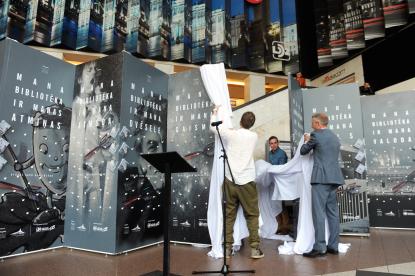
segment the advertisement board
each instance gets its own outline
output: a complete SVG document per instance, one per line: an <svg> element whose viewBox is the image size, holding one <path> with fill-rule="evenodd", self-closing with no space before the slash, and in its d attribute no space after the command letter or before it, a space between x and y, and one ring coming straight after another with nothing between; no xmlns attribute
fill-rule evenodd
<svg viewBox="0 0 415 276"><path fill-rule="evenodd" d="M170 77L169 90L168 133L168 151L176 151L185 158L188 163L198 170L194 173L184 173L174 174L172 178L172 219L170 223L171 231L171 240L180 242L209 244L210 240L207 225L207 214L210 180L213 162L214 148L214 133L210 131L210 114L213 107L205 90L199 70L193 70L177 74Z"/></svg>
<svg viewBox="0 0 415 276"><path fill-rule="evenodd" d="M105 52L109 51L113 49L114 34L115 18L115 14L116 0L91 0L90 15L89 29L88 38L88 46L95 51L101 52Z"/></svg>
<svg viewBox="0 0 415 276"><path fill-rule="evenodd" d="M1 0L0 3L0 39L2 39L6 36L7 24L8 18L9 4L10 0Z"/></svg>
<svg viewBox="0 0 415 276"><path fill-rule="evenodd" d="M185 0L172 0L171 5L171 27L170 46L171 54L170 59L175 60L184 58L184 41L185 19Z"/></svg>
<svg viewBox="0 0 415 276"><path fill-rule="evenodd" d="M201 63L205 62L206 58L206 47L207 43L206 32L206 5L205 0L193 0L191 7L191 29L190 27L191 33L191 54L190 59L192 63Z"/></svg>
<svg viewBox="0 0 415 276"><path fill-rule="evenodd" d="M69 163L69 174L74 184L68 191L70 195L67 200L66 222L65 227L67 235L65 239L66 246L114 254L162 241L162 223L161 219L162 207L161 197L163 188L163 176L141 158L140 153L152 153L165 151L167 105L166 98L168 80L167 75L124 52L77 66L75 77L72 129ZM142 72L138 76L135 72Z"/></svg>
<svg viewBox="0 0 415 276"><path fill-rule="evenodd" d="M387 0L382 0L383 6L383 10L385 22L385 27L388 28L397 26L404 25L408 22L408 4L407 0L397 0L393 1Z"/></svg>
<svg viewBox="0 0 415 276"><path fill-rule="evenodd" d="M371 160L366 157L367 150L365 147L362 120L362 109L360 103L360 94L357 84L345 84L328 87L309 89L303 95L304 121L304 127L306 132L311 132L311 117L313 113L319 112L323 112L327 114L329 119L329 123L328 127L339 137L341 144L339 160L340 166L346 183L338 190L337 199L338 197L340 216L340 229L343 234L367 234L369 231L369 220L368 213L365 209L367 205L367 187L366 174L367 176L366 160ZM354 205L350 203L355 201L360 204Z"/></svg>
<svg viewBox="0 0 415 276"><path fill-rule="evenodd" d="M263 7L264 3L262 2L259 4L245 4L245 14L247 18L248 37L247 60L248 68L251 70L261 70L265 68L264 61L264 53L265 49L264 40L264 32L265 34L263 19L263 13L264 9Z"/></svg>
<svg viewBox="0 0 415 276"><path fill-rule="evenodd" d="M329 33L330 37L329 39L329 43L331 50L331 55L333 59L338 59L343 58L348 56L347 47L345 28L344 15L342 1L336 0L327 0L327 5L329 28Z"/></svg>
<svg viewBox="0 0 415 276"><path fill-rule="evenodd" d="M225 0L207 0L207 17L206 19L208 44L207 53L207 62L215 64L218 63L225 62L226 58L226 32L225 23L226 19L225 14Z"/></svg>
<svg viewBox="0 0 415 276"><path fill-rule="evenodd" d="M226 39L229 46L227 56L227 63L229 67L234 68L246 67L247 65L246 55L248 39L247 30L247 23L244 11L244 1L234 0L226 1Z"/></svg>
<svg viewBox="0 0 415 276"><path fill-rule="evenodd" d="M38 4L38 0L31 0L27 1L21 0L10 0L9 5L9 18L7 28L7 37L14 39L22 43L26 43L33 40L35 27Z"/></svg>
<svg viewBox="0 0 415 276"><path fill-rule="evenodd" d="M405 205L415 194L415 152L413 130L413 123L415 119L415 114L412 110L413 96L411 91L367 97L362 97L363 125L364 123L366 150L367 148L368 170L368 189L371 197L369 210L374 216L371 220L371 225L376 226L409 228L411 220L413 229L413 209Z"/></svg>
<svg viewBox="0 0 415 276"><path fill-rule="evenodd" d="M50 47L61 43L62 35L63 23L65 7L65 0L40 0L38 4L35 27L34 40L39 43Z"/></svg>
<svg viewBox="0 0 415 276"><path fill-rule="evenodd" d="M364 27L365 40L373 39L385 36L385 20L383 12L381 0L361 0L362 14L363 25Z"/></svg>
<svg viewBox="0 0 415 276"><path fill-rule="evenodd" d="M71 119L71 108L73 93L74 66L6 38L0 42L0 53L2 61L0 75L0 89L3 99L1 103L0 124L0 256L7 256L44 249L63 246L65 211L65 202L71 182L68 176L69 143Z"/></svg>
<svg viewBox="0 0 415 276"><path fill-rule="evenodd" d="M65 8L63 21L62 38L62 44L70 48L75 49L80 49L87 46L88 44L89 23L90 19L90 11L91 0L69 0L65 2Z"/></svg>
<svg viewBox="0 0 415 276"><path fill-rule="evenodd" d="M331 66L333 62L331 52L331 48L329 43L330 39L330 28L328 15L327 4L325 0L317 0L313 3L315 4L314 11L314 16L316 27L317 54L318 62L319 67Z"/></svg>
<svg viewBox="0 0 415 276"><path fill-rule="evenodd" d="M264 60L265 66L265 70L269 73L281 72L283 68L283 64L282 60L275 59L275 57L273 49L275 42L282 42L282 31L281 27L282 23L281 16L281 5L280 0L266 0L263 7L264 9L264 21L265 43Z"/></svg>
<svg viewBox="0 0 415 276"><path fill-rule="evenodd" d="M350 0L343 3L344 11L344 19L345 29L347 44L347 50L351 50L363 48L365 47L365 43L364 30L362 16L362 8L360 4L360 0Z"/></svg>
<svg viewBox="0 0 415 276"><path fill-rule="evenodd" d="M295 1L286 0L282 0L282 40L284 44L284 48L288 51L289 56L289 60L283 61L283 70L285 74L289 75L299 71L299 56L298 33L297 21L296 10L296 5Z"/></svg>

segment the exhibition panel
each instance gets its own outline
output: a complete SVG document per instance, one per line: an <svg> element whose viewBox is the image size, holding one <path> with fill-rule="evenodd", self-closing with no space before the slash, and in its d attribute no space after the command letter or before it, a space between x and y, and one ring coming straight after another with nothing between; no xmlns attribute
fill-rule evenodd
<svg viewBox="0 0 415 276"><path fill-rule="evenodd" d="M76 81L74 89L73 113L71 129L73 129L70 145L69 168L68 173L73 184L68 189L66 216L65 244L69 246L82 248L105 252L114 252L115 220L116 204L117 200L116 193L117 170L119 165L118 148L120 141L118 136L120 127L120 109L122 62L122 55L115 55L77 66L75 76Z"/></svg>
<svg viewBox="0 0 415 276"><path fill-rule="evenodd" d="M151 66L124 52L77 66L73 110L72 130L69 164L69 173L74 184L68 189L65 244L72 247L110 253L118 253L162 241L162 204L161 199L163 184L162 175L140 157L141 153L165 152L167 105L167 94L168 76Z"/></svg>
<svg viewBox="0 0 415 276"><path fill-rule="evenodd" d="M207 222L207 216L210 180L213 163L214 147L214 133L210 131L210 116L213 106L205 89L199 69L171 75L169 86L168 133L168 141L167 145L168 151L176 151L188 161L192 166L196 168L198 172L175 174L172 178L172 205L171 240L180 242L210 244Z"/></svg>
<svg viewBox="0 0 415 276"><path fill-rule="evenodd" d="M68 176L69 143L71 120L71 110L73 95L74 66L9 39L0 42L1 68L0 88L2 99L1 103L0 136L0 256L6 256L63 245L64 223L65 217L65 200L67 196L67 191L73 183Z"/></svg>
<svg viewBox="0 0 415 276"><path fill-rule="evenodd" d="M338 190L337 194L340 216L340 229L343 234L367 234L369 231L369 220L367 206L366 159L366 154L363 131L362 118L362 111L360 103L359 90L357 84L345 84L328 87L304 90L303 97L304 126L305 132L311 132L311 117L313 113L320 112L325 112L329 118L329 123L328 127L340 138L341 144L341 156L339 156L340 166L346 183Z"/></svg>
<svg viewBox="0 0 415 276"><path fill-rule="evenodd" d="M162 233L163 229L162 212L164 204L162 200L164 179L163 175L138 155L165 152L167 148L167 135L168 87L169 77L164 73L124 52L123 81L123 92L122 103L128 106L128 111L123 109L121 113L121 120L125 122L130 132L129 137L125 142L130 149L125 158L128 163L126 172L119 171L118 187L117 240L117 253L136 247L140 247L158 242L163 238ZM138 174L137 186L131 185ZM127 234L127 223L131 233ZM137 227L143 229L138 231Z"/></svg>
<svg viewBox="0 0 415 276"><path fill-rule="evenodd" d="M415 118L413 110L413 101L414 97L412 91L366 97L362 97L363 120L368 162L368 189L371 195L369 205L371 226L405 228L415 228L415 210L413 202L415 193L414 187L415 175L415 153L413 129Z"/></svg>

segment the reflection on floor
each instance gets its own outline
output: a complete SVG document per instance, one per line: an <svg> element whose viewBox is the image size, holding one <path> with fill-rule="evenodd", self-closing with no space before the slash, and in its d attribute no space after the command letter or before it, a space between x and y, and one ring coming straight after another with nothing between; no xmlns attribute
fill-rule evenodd
<svg viewBox="0 0 415 276"><path fill-rule="evenodd" d="M277 241L263 240L261 245L265 255L264 259L254 260L249 258L250 250L246 246L228 261L230 269L256 269L256 275L272 276L279 275L337 275L341 276L358 275L355 270L360 270L409 275L415 275L415 231L371 229L371 234L370 238L356 237L341 237L341 243L351 243L351 248L347 254L331 255L314 259L310 259L295 255L278 255L276 247L283 242ZM159 245L116 256L111 256L63 248L52 251L47 251L4 259L0 263L0 276L17 276L28 275L33 276L64 275L77 276L96 275L109 276L138 275L162 269L162 261L163 247ZM171 272L176 274L191 275L191 271L210 270L220 270L223 263L222 259L216 260L207 256L208 248L200 248L187 245L171 244Z"/></svg>

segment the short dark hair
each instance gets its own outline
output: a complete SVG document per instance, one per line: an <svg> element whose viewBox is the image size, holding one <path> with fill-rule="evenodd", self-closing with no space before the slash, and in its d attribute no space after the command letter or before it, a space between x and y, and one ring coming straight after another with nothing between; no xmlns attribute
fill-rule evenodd
<svg viewBox="0 0 415 276"><path fill-rule="evenodd" d="M268 144L269 142L270 144L271 140L275 139L277 142L278 143L279 143L279 139L275 136L270 136L268 140Z"/></svg>
<svg viewBox="0 0 415 276"><path fill-rule="evenodd" d="M240 124L243 128L248 129L252 127L254 125L255 121L255 116L253 112L248 111L243 114L240 121Z"/></svg>

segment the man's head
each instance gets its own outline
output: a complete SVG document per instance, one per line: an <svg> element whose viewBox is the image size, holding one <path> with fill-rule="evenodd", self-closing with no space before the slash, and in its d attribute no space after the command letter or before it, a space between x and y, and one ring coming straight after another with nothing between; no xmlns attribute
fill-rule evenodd
<svg viewBox="0 0 415 276"><path fill-rule="evenodd" d="M248 111L243 114L240 121L240 125L242 128L249 129L254 125L255 121L255 116L253 112Z"/></svg>
<svg viewBox="0 0 415 276"><path fill-rule="evenodd" d="M297 78L302 78L302 73L301 72L297 72L296 75Z"/></svg>
<svg viewBox="0 0 415 276"><path fill-rule="evenodd" d="M271 151L276 151L274 150L278 149L279 145L279 141L277 137L275 136L271 136L268 140L269 146Z"/></svg>
<svg viewBox="0 0 415 276"><path fill-rule="evenodd" d="M312 124L311 124L313 129L316 130L320 129L328 127L327 126L329 121L328 116L324 113L314 113L312 116Z"/></svg>

